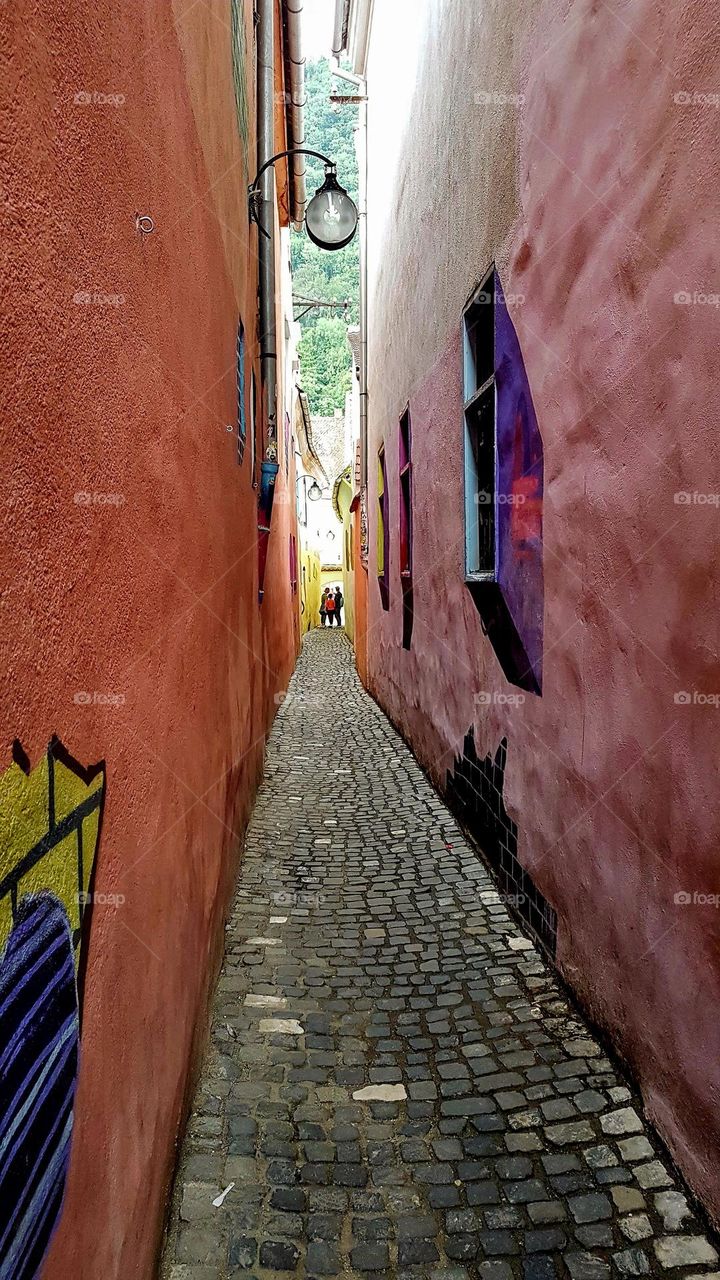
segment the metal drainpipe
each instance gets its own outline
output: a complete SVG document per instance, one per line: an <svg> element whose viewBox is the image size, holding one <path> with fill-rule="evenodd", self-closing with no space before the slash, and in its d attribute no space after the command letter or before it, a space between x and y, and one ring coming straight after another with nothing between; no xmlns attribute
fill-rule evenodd
<svg viewBox="0 0 720 1280"><path fill-rule="evenodd" d="M265 569L277 472L277 381L276 312L275 221L275 178L271 165L261 177L260 221L269 235L258 234L260 349L261 376L266 409L264 450L258 500L258 544L259 602L263 601ZM275 39L274 0L258 0L257 49L257 156L258 170L274 153L274 59Z"/></svg>
<svg viewBox="0 0 720 1280"><path fill-rule="evenodd" d="M359 103L358 120L358 186L359 238L360 302L359 309L360 331L360 391L359 395L360 423L361 489L366 489L368 473L368 364L367 360L368 340L368 276L367 253L367 196L368 174L367 123L367 79L341 69L337 55L332 58L332 74L354 85L358 90Z"/></svg>
<svg viewBox="0 0 720 1280"><path fill-rule="evenodd" d="M284 8L287 39L287 54L289 93L290 98L288 113L289 129L288 147L305 147L305 126L304 122L306 101L305 82L305 59L302 52L302 19L303 5L302 0L286 0ZM290 159L291 183L291 218L296 231L302 230L306 200L306 156L296 155Z"/></svg>

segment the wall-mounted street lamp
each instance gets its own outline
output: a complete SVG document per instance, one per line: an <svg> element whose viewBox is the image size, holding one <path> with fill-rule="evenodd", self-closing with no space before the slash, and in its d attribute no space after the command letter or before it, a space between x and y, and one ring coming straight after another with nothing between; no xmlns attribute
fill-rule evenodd
<svg viewBox="0 0 720 1280"><path fill-rule="evenodd" d="M322 490L316 481L314 480L307 492L307 497L314 502L319 501L322 497Z"/></svg>
<svg viewBox="0 0 720 1280"><path fill-rule="evenodd" d="M269 233L260 221L260 211L263 200L260 181L266 170L284 157L297 154L309 155L321 160L325 165L325 180L308 204L305 214L305 225L309 238L320 248L331 251L340 249L349 244L356 232L358 224L358 211L356 205L337 179L336 167L333 161L321 153L303 148L291 148L274 155L262 165L248 191L250 218L266 238L270 238Z"/></svg>

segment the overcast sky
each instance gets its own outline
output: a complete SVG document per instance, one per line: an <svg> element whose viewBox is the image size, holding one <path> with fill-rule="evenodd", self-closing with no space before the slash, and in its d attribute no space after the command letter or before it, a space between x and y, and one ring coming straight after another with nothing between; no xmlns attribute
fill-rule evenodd
<svg viewBox="0 0 720 1280"><path fill-rule="evenodd" d="M304 51L307 59L311 60L330 55L333 31L335 5L334 0L304 0L303 12L302 16Z"/></svg>

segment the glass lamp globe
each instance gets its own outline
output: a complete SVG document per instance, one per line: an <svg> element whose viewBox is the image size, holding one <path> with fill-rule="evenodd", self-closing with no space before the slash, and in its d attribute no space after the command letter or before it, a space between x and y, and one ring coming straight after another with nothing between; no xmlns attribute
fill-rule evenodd
<svg viewBox="0 0 720 1280"><path fill-rule="evenodd" d="M318 247L328 250L335 250L343 248L352 240L358 226L358 211L356 205L344 189L338 183L334 167L327 167L323 184L309 203L306 212L305 220L308 236Z"/></svg>
<svg viewBox="0 0 720 1280"><path fill-rule="evenodd" d="M322 491L316 481L313 482L309 489L307 496L312 501L319 501L322 497Z"/></svg>

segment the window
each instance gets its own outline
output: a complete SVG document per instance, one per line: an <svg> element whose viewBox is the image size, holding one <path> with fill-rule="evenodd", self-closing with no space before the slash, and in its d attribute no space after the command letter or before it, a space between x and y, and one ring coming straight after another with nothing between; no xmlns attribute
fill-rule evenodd
<svg viewBox="0 0 720 1280"><path fill-rule="evenodd" d="M383 443L378 452L378 497L377 534L377 574L383 608L387 610L389 606L389 567L388 522L389 513L388 505L385 448Z"/></svg>
<svg viewBox="0 0 720 1280"><path fill-rule="evenodd" d="M250 386L250 435L251 457L251 481L255 488L257 484L256 472L257 452L256 429L257 405L257 395L255 375L254 370L251 371Z"/></svg>
<svg viewBox="0 0 720 1280"><path fill-rule="evenodd" d="M400 570L402 578L409 579L412 573L412 498L411 475L411 428L409 405L400 419L399 441L400 513Z"/></svg>
<svg viewBox="0 0 720 1280"><path fill-rule="evenodd" d="M294 596L297 592L298 582L298 567L297 544L295 536L291 534L289 541L289 563L291 592Z"/></svg>
<svg viewBox="0 0 720 1280"><path fill-rule="evenodd" d="M466 308L463 318L464 446L465 514L465 575L467 581L494 581L496 574L495 544L496 540L496 402L494 341L496 278L494 265Z"/></svg>
<svg viewBox="0 0 720 1280"><path fill-rule="evenodd" d="M247 429L245 397L245 341L243 324L240 318L238 322L236 348L236 376L237 398L237 449L238 463L242 464L245 450Z"/></svg>

